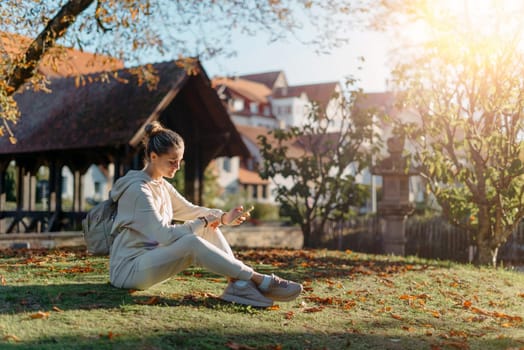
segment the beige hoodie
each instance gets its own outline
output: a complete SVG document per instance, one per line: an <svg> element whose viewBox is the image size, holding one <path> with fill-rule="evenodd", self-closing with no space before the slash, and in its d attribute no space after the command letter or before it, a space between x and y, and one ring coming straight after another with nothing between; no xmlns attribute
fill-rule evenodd
<svg viewBox="0 0 524 350"><path fill-rule="evenodd" d="M212 214L218 216L222 215L222 211L218 209L211 209L195 205L186 200L166 179L153 180L149 175L142 171L131 170L123 177L117 180L110 193L113 200L118 202L118 209L112 229L120 231L112 245L110 255L110 277L112 281L116 280L123 281L132 272L134 259L147 251L155 249L161 245L168 245L184 235L193 234L204 225L198 217ZM172 224L173 220L186 222L183 224Z"/></svg>

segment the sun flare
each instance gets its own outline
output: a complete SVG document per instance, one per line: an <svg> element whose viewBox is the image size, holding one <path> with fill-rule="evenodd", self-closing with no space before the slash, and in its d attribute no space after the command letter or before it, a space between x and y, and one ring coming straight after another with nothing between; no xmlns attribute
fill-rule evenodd
<svg viewBox="0 0 524 350"><path fill-rule="evenodd" d="M473 36L495 37L505 38L520 34L523 28L524 1L520 0L427 0L421 2L417 11L419 15L419 22L409 31L408 36L415 42L423 42L429 38L446 33L450 34L457 33L468 33Z"/></svg>

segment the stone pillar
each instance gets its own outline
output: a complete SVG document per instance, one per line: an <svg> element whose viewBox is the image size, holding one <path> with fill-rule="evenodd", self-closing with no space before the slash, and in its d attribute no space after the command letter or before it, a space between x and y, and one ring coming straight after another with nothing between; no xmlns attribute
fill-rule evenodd
<svg viewBox="0 0 524 350"><path fill-rule="evenodd" d="M412 213L414 209L413 205L409 200L409 177L417 172L407 168L406 160L402 157L402 153L404 146L404 138L401 136L388 138L388 151L391 155L373 168L373 173L377 175L381 175L383 180L383 192L382 199L378 204L378 215L380 219L380 232L382 247L380 247L382 252L387 254L404 255L406 239L405 236L405 225L408 215Z"/></svg>

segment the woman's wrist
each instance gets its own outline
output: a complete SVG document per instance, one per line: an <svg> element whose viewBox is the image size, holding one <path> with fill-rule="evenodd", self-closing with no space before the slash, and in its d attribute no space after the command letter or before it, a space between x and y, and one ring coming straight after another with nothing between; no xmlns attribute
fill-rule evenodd
<svg viewBox="0 0 524 350"><path fill-rule="evenodd" d="M199 219L204 223L204 227L207 227L209 222L208 221L205 216L202 216L197 218Z"/></svg>
<svg viewBox="0 0 524 350"><path fill-rule="evenodd" d="M224 221L224 216L226 215L225 211L224 214L223 212L220 218L220 223L223 225L227 225Z"/></svg>

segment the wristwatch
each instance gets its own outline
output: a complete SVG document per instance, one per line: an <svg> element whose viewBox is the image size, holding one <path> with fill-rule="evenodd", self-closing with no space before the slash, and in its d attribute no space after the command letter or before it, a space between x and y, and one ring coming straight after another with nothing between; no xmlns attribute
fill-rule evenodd
<svg viewBox="0 0 524 350"><path fill-rule="evenodd" d="M203 216L197 218L204 222L204 227L207 227L208 225L208 220Z"/></svg>

